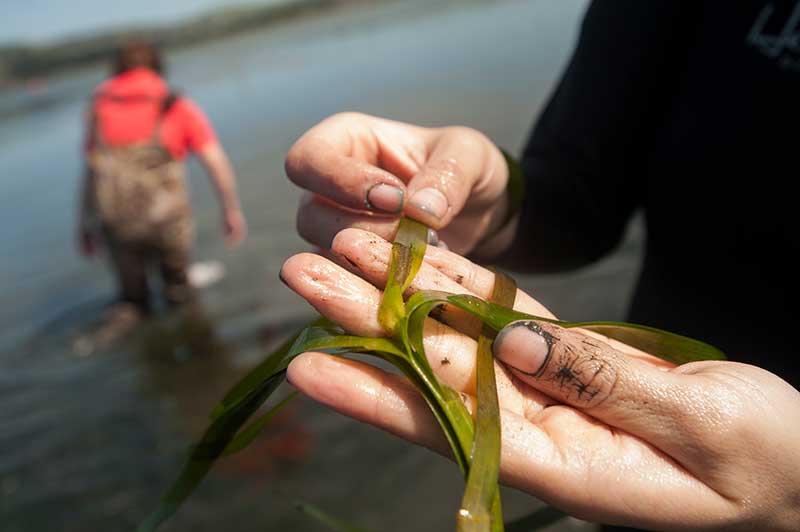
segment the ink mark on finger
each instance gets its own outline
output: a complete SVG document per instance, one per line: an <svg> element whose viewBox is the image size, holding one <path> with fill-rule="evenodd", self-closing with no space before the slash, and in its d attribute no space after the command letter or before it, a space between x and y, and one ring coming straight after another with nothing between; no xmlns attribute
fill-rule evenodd
<svg viewBox="0 0 800 532"><path fill-rule="evenodd" d="M599 356L600 345L592 340L583 340L577 346L565 338L559 345L558 353L555 361L557 369L552 373L550 380L563 390L567 399L574 392L578 401L585 405L597 406L601 401L592 404L601 392L612 387L616 380L616 373L608 362ZM601 397L606 398L610 393L603 393ZM591 348L587 353L587 346Z"/></svg>

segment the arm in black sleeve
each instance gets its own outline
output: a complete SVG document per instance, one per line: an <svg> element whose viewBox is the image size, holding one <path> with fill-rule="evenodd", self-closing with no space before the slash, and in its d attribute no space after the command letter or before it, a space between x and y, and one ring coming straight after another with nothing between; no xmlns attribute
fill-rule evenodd
<svg viewBox="0 0 800 532"><path fill-rule="evenodd" d="M586 13L577 47L561 80L535 127L521 160L526 179L526 193L514 242L499 262L513 269L532 271L556 271L580 267L595 260L614 248L619 241L630 217L640 203L646 184L646 161L649 141L668 104L669 92L685 50L685 43L680 42L684 3L677 0L595 0Z"/></svg>

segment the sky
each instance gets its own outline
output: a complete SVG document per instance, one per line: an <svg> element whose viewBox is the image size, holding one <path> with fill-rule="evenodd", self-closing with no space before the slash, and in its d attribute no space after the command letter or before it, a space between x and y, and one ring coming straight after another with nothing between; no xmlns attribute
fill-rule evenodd
<svg viewBox="0 0 800 532"><path fill-rule="evenodd" d="M0 0L0 43L19 42L45 42L62 37L92 33L115 26L137 23L158 22L167 22L198 14L209 10L233 5L281 3L286 0Z"/></svg>

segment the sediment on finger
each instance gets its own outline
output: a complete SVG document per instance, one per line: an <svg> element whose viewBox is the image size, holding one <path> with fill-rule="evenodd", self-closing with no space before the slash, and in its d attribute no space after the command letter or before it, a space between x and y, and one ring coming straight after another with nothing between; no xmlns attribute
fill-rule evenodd
<svg viewBox="0 0 800 532"><path fill-rule="evenodd" d="M645 440L690 470L701 468L711 449L698 445L698 441L711 441L713 437L698 438L698 431L711 430L712 434L721 433L719 426L714 424L722 408L730 408L730 403L720 408L719 392L709 395L708 385L698 386L696 382L621 353L603 342L573 329L565 329L549 323L523 320L510 325L502 331L495 343L495 355L511 368L522 380L560 402L570 405L600 421ZM547 347L538 349L531 348L537 335L545 340ZM693 420L702 416L705 422L699 426ZM704 405L702 413L697 412L697 405Z"/></svg>
<svg viewBox="0 0 800 532"><path fill-rule="evenodd" d="M351 333L362 336L381 337L386 333L377 321L377 308L380 302L381 294L374 286L327 259L310 253L302 253L289 258L281 269L281 279L293 290L303 297L318 311L324 316L339 324Z"/></svg>
<svg viewBox="0 0 800 532"><path fill-rule="evenodd" d="M385 336L385 332L378 322L377 315L381 294L375 287L336 264L318 255L303 253L290 258L284 265L281 275L287 285L303 297L323 315L341 325L348 333L363 336ZM424 325L424 341L429 362L443 382L457 390L474 386L474 358L476 350L475 341L457 332L448 326L428 318Z"/></svg>
<svg viewBox="0 0 800 532"><path fill-rule="evenodd" d="M340 204L353 209L365 209L366 192L372 184L383 183L391 185L402 186L402 182L395 176L364 161L344 155L341 147L335 147L325 138L308 132L290 149L284 164L286 173L291 181L302 188L326 197Z"/></svg>
<svg viewBox="0 0 800 532"><path fill-rule="evenodd" d="M490 298L494 284L494 274L489 270L473 263L468 259L447 250L439 248L430 248L426 254L425 260L427 264L475 295L483 299ZM525 292L518 289L514 306L515 310L549 318L555 317L547 308Z"/></svg>
<svg viewBox="0 0 800 532"><path fill-rule="evenodd" d="M408 296L420 290L439 290L448 293L473 295L486 300L490 297L494 281L494 275L491 271L479 266L456 254L436 247L428 246L422 267L406 294ZM346 229L335 236L332 246L336 252L346 257L349 262L359 269L360 275L377 286L382 288L385 284L389 258L391 254L391 244L373 233L357 229ZM437 311L436 317L460 330L466 330L473 319L466 313L449 305ZM518 289L514 309L544 317L555 317L548 309L523 291Z"/></svg>
<svg viewBox="0 0 800 532"><path fill-rule="evenodd" d="M435 320L427 319L424 325L424 344L427 358L431 367L441 381L459 393L474 395L476 388L476 372L475 357L477 349L476 341ZM525 383L517 380L509 370L499 362L495 361L495 370L498 394L503 405L508 410L524 416L525 412L541 410L548 402L543 394L536 391Z"/></svg>
<svg viewBox="0 0 800 532"><path fill-rule="evenodd" d="M548 323L531 320L520 320L509 325L498 335L495 345L495 352L503 362L522 375L523 379L566 403L588 410L599 406L609 398L616 388L619 373L624 367L624 358L606 344L586 335Z"/></svg>
<svg viewBox="0 0 800 532"><path fill-rule="evenodd" d="M334 238L332 249L338 254L346 258L349 264L358 269L359 275L378 287L385 286L392 244L372 233L356 229L345 229ZM405 294L407 298L420 290L433 290L455 294L475 295L425 262ZM475 318L463 311L448 305L443 305L432 312L432 316L471 336L476 337L479 330Z"/></svg>

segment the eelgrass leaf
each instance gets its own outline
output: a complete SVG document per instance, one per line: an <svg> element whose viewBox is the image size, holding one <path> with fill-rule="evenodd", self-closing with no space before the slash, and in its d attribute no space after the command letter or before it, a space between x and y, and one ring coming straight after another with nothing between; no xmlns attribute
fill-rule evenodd
<svg viewBox="0 0 800 532"><path fill-rule="evenodd" d="M620 322L593 321L589 322L568 322L524 313L490 303L469 295L450 295L447 301L454 306L480 317L485 323L496 331L517 320L534 320L548 322L567 328L580 328L587 329L617 340L674 364L682 364L693 361L706 360L726 360L724 353L715 347L704 342L666 331L642 325Z"/></svg>
<svg viewBox="0 0 800 532"><path fill-rule="evenodd" d="M387 275L387 281L379 308L378 319L383 329L392 336L397 336L400 322L405 315L403 294L410 285L421 265L427 243L428 228L419 222L406 218L402 218L399 224L396 236L392 246L391 258Z"/></svg>
<svg viewBox="0 0 800 532"><path fill-rule="evenodd" d="M420 291L413 295L406 304L406 316L404 325L401 329L401 338L410 355L414 367L428 392L435 400L429 404L441 426L454 454L455 459L465 477L469 470L471 459L471 448L474 435L474 427L472 418L459 394L439 381L432 370L425 351L423 338L424 322L433 309L447 303L447 293L434 291Z"/></svg>
<svg viewBox="0 0 800 532"><path fill-rule="evenodd" d="M265 427L275 416L280 411L292 400L298 395L298 391L293 391L278 403L271 408L257 419L253 421L237 433L224 449L221 456L226 457L236 453L242 450L255 440Z"/></svg>
<svg viewBox="0 0 800 532"><path fill-rule="evenodd" d="M237 432L247 420L267 399L285 379L285 369L267 378L234 404L216 417L204 434L199 443L193 446L189 457L177 480L163 498L155 511L136 529L140 532L148 532L156 530L160 524L174 514L182 503L195 489L204 478L213 464L222 454Z"/></svg>
<svg viewBox="0 0 800 532"><path fill-rule="evenodd" d="M473 434L472 420L459 395L451 389L439 383L428 362L422 341L422 330L425 318L432 309L446 302L441 294L415 295L405 304L402 295L408 288L422 265L427 244L428 227L411 219L403 218L400 222L393 244L387 279L378 313L379 322L388 335L400 339L405 356L398 357L397 365L422 394L440 425L453 451L456 461L466 476L469 465L469 449Z"/></svg>
<svg viewBox="0 0 800 532"><path fill-rule="evenodd" d="M570 323L565 327L578 327L593 331L603 335L617 340L655 356L678 365L690 362L704 360L725 360L726 356L721 350L704 342L670 332L642 325L616 322L576 322Z"/></svg>
<svg viewBox="0 0 800 532"><path fill-rule="evenodd" d="M395 341L385 338L364 337L347 335L327 335L309 339L309 340L299 346L301 352L316 350L323 351L335 354L349 352L376 352L388 354L403 358L407 357L405 351Z"/></svg>
<svg viewBox="0 0 800 532"><path fill-rule="evenodd" d="M478 340L476 359L476 402L475 435L472 450L472 461L460 509L457 516L458 529L460 532L503 531L503 519L498 487L501 437L500 415L494 367L494 359L491 348L496 332L485 324ZM495 272L494 286L491 296L491 303L512 308L516 297L516 283L502 272Z"/></svg>
<svg viewBox="0 0 800 532"><path fill-rule="evenodd" d="M306 502L297 502L296 507L298 511L312 518L329 529L335 532L370 532L368 530L358 527L330 514L316 506Z"/></svg>
<svg viewBox="0 0 800 532"><path fill-rule="evenodd" d="M240 401L257 386L275 373L297 345L305 340L311 328L328 330L332 332L341 329L328 319L319 317L286 341L260 363L240 379L214 408L211 416L212 420L217 417Z"/></svg>
<svg viewBox="0 0 800 532"><path fill-rule="evenodd" d="M199 443L193 446L188 459L178 478L160 502L156 510L148 516L138 529L139 532L155 531L160 524L174 514L182 503L196 488L205 477L214 462L239 444L234 443L241 428L271 395L285 379L286 369L291 360L303 351L303 346L321 337L332 336L342 330L326 318L320 318L288 340L240 380L213 410L211 424L202 437ZM241 434L239 443L244 443L251 433ZM253 438L258 433L253 426Z"/></svg>
<svg viewBox="0 0 800 532"><path fill-rule="evenodd" d="M440 425L453 451L455 459L467 480L463 508L471 515L483 515L470 530L502 530L502 517L497 480L499 461L499 416L490 347L492 335L513 321L531 319L555 323L563 327L580 327L595 331L676 363L702 359L723 359L724 355L717 349L698 341L645 326L613 322L588 322L574 323L544 318L512 310L516 286L503 280L495 285L505 295L493 294L491 303L469 295L455 295L439 292L418 292L404 304L403 295L421 266L426 248L427 228L418 222L402 219L393 245L388 278L378 315L379 321L391 338L368 338L345 335L340 327L321 317L285 343L240 380L213 411L211 425L193 450L178 479L156 509L138 529L142 532L155 530L159 524L171 516L205 476L216 459L246 447L288 398L243 429L239 430L285 379L286 369L293 358L305 351L317 350L336 355L357 352L378 356L401 370L423 396ZM426 356L423 339L424 322L434 307L450 304L480 318L485 323L479 340L478 373L478 416L481 420L479 441L475 441L475 425L459 394L437 379ZM555 514L544 510L536 513L549 520ZM525 526L535 526L535 515L525 519ZM509 532L518 532L517 520L510 525ZM353 532L359 530L351 527L338 529Z"/></svg>
<svg viewBox="0 0 800 532"><path fill-rule="evenodd" d="M404 273L402 280L402 292L409 288L420 268L422 264L427 245L427 238L429 229L423 224L417 221L407 218L403 218L398 226L398 230L393 243L410 248L410 259L408 263L401 266Z"/></svg>
<svg viewBox="0 0 800 532"><path fill-rule="evenodd" d="M472 420L458 394L450 388L439 383L428 363L420 340L419 351L412 350L408 345L396 340L331 334L327 336L323 335L309 340L298 347L302 350L316 350L336 354L342 354L348 352L363 352L383 359L395 366L409 379L420 392L439 423L453 450L455 458L465 475L469 466L468 451L472 441L473 429ZM414 304L410 315L401 319L397 324L404 331L403 338L407 338L408 326L408 317L420 315L420 310L428 312L438 305L447 301L434 295L415 294L414 302L421 302L421 305Z"/></svg>

